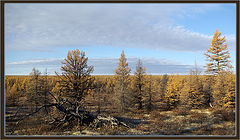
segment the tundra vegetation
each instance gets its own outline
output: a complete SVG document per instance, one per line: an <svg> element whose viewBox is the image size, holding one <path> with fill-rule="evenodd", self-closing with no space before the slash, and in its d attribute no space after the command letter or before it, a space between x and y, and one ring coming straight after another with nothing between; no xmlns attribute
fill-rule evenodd
<svg viewBox="0 0 240 140"><path fill-rule="evenodd" d="M58 73L54 76L49 76L46 70L43 74L38 70L34 68L29 76L5 76L5 98L6 104L5 121L6 135L235 135L235 75L231 70L232 67L229 60L230 56L226 44L225 37L221 37L221 33L217 30L214 35L211 46L205 54L208 61L206 74L201 74L200 70L195 62L195 67L191 69L188 75L149 75L141 60L137 62L136 69L132 74L123 50L121 54L118 65L115 71L115 75L90 75L95 69L87 64L88 59L84 51L74 50L68 52L67 56L62 63L61 69L62 73Z"/></svg>

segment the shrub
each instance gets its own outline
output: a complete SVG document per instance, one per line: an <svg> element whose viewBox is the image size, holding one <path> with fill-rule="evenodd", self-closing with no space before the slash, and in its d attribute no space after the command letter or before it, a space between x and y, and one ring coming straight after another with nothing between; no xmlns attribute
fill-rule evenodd
<svg viewBox="0 0 240 140"><path fill-rule="evenodd" d="M220 115L222 116L222 120L225 121L230 121L234 122L235 120L235 112L232 110L226 111L228 110L219 109L221 110L217 110L213 112L214 117L215 116Z"/></svg>

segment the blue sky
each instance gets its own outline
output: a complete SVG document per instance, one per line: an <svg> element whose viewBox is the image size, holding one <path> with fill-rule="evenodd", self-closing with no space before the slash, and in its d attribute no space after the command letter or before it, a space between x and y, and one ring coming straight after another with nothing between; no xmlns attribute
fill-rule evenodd
<svg viewBox="0 0 240 140"><path fill-rule="evenodd" d="M54 70L60 72L61 62L69 50L78 49L85 51L89 61L89 65L93 65L95 69L93 74L113 74L122 50L124 50L133 73L138 58L142 59L148 73L155 74L173 74L178 73L183 74L187 74L196 60L199 67L204 70L203 66L206 64L204 53L210 45L212 36L217 28L226 37L231 57L232 65L236 65L235 56L236 58L236 9L235 4L6 4L5 11L5 74L24 75L29 74L34 66L43 72L47 67L49 74L54 74Z"/></svg>

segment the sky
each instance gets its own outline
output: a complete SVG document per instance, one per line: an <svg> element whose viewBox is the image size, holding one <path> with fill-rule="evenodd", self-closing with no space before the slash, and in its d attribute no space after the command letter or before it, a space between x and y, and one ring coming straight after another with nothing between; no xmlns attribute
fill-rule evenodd
<svg viewBox="0 0 240 140"><path fill-rule="evenodd" d="M43 72L47 69L48 74L52 75L56 72L61 72L61 63L66 56L69 50L78 49L85 52L88 59L88 65L94 66L94 75L104 75L113 74L118 64L118 60L123 49L132 72L134 73L138 58L142 60L148 74L188 74L196 61L198 68L204 73L204 67L207 63L206 58L203 54L210 47L213 34L217 28L226 38L231 57L232 65L236 66L236 8L235 4L143 4L79 4L26 4L7 3L5 6L5 75L28 75L34 67Z"/></svg>

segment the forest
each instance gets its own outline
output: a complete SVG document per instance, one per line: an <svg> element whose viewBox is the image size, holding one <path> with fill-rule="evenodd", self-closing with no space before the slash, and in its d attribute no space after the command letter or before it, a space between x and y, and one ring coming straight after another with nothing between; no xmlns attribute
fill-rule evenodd
<svg viewBox="0 0 240 140"><path fill-rule="evenodd" d="M61 72L54 75L48 75L47 71L41 72L34 67L28 76L17 76L5 75L5 97L6 105L5 107L6 135L95 135L235 135L235 97L236 93L235 86L235 74L229 60L230 56L225 39L217 29L212 39L211 46L204 54L208 60L205 73L201 72L197 65L190 69L188 75L152 75L147 73L147 69L139 58L136 66L136 70L132 74L123 50L119 59L118 67L116 67L114 75L91 75L95 68L87 64L88 59L84 51L77 50L70 50L62 63Z"/></svg>

